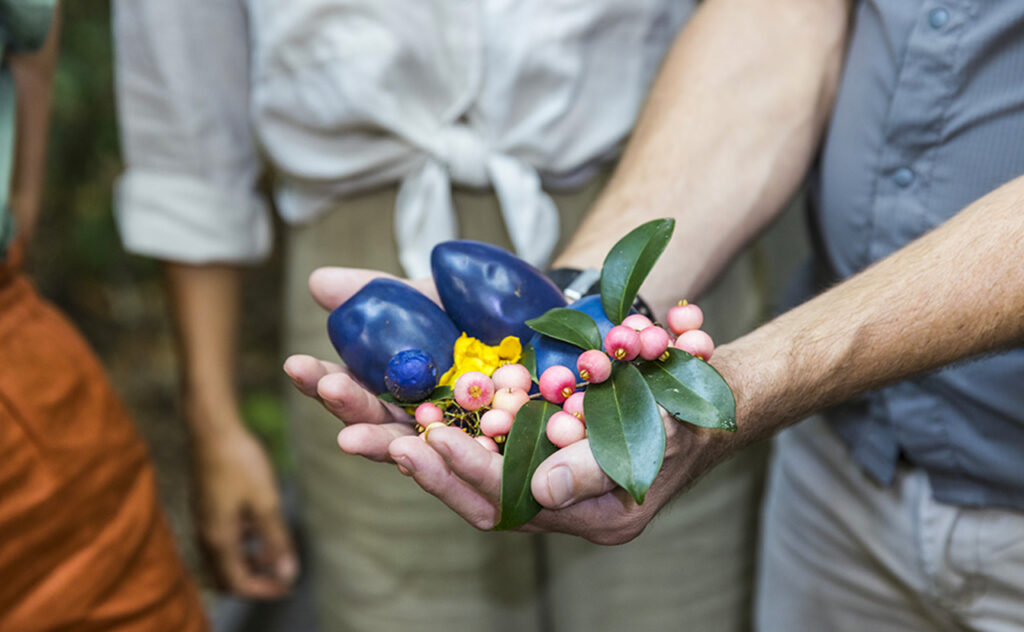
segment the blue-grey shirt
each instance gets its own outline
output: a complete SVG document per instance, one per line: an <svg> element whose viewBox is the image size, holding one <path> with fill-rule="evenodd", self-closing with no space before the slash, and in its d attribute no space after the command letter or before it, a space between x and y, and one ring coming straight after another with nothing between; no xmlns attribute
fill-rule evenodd
<svg viewBox="0 0 1024 632"><path fill-rule="evenodd" d="M811 183L818 263L836 279L845 278L897 250L1005 182L1024 174L1024 0L862 0L856 7L854 28L835 109L817 171ZM892 481L900 454L928 472L936 500L968 506L998 505L1024 510L1024 348L970 361L878 391L827 413L833 426L868 473L884 485ZM958 287L936 286L934 292L957 293Z"/></svg>

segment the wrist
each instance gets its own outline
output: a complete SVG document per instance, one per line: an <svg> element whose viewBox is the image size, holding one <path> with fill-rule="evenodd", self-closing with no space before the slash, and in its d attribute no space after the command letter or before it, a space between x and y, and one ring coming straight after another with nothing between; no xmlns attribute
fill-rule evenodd
<svg viewBox="0 0 1024 632"><path fill-rule="evenodd" d="M792 378L793 372L787 364L787 354L776 352L765 332L770 325L766 325L752 333L716 349L710 363L720 373L732 390L736 405L737 432L733 435L738 448L769 437L800 415L794 406L798 403L787 394L793 389Z"/></svg>
<svg viewBox="0 0 1024 632"><path fill-rule="evenodd" d="M236 396L232 393L219 393L211 389L196 388L185 388L182 394L182 408L188 431L194 442L201 443L215 442L224 437L234 437L240 432L247 432Z"/></svg>
<svg viewBox="0 0 1024 632"><path fill-rule="evenodd" d="M600 270L593 268L581 269L569 267L559 267L548 270L547 275L563 293L566 298L572 303L586 296L600 295ZM652 311L646 302L641 296L637 295L633 303L632 308L639 313L653 319Z"/></svg>

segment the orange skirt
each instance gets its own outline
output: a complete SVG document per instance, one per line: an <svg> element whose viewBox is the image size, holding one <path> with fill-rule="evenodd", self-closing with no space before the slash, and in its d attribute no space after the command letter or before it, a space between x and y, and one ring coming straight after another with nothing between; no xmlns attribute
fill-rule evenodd
<svg viewBox="0 0 1024 632"><path fill-rule="evenodd" d="M40 298L29 281L17 272L18 246L13 247L7 264L0 264L0 631L30 632L59 630L121 632L203 631L208 629L198 596L180 560L156 494L153 467L127 413L110 386L101 365L73 326L52 306Z"/></svg>

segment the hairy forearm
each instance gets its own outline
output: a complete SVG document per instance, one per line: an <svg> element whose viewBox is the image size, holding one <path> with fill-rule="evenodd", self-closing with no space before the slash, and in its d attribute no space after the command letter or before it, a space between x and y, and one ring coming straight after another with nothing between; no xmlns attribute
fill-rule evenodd
<svg viewBox="0 0 1024 632"><path fill-rule="evenodd" d="M967 358L1024 342L1024 270L1019 263L1024 255L1024 176L981 198L940 227L855 276L731 344L718 349L714 361L737 392L737 419L749 439L766 436L806 415L878 387Z"/></svg>
<svg viewBox="0 0 1024 632"><path fill-rule="evenodd" d="M40 50L11 56L10 63L17 94L17 120L15 158L15 170L11 184L11 207L15 215L20 233L25 240L30 239L41 206L45 169L45 160L53 79L57 62L59 47L59 13L54 16L46 41Z"/></svg>
<svg viewBox="0 0 1024 632"><path fill-rule="evenodd" d="M193 437L200 440L224 432L237 430L241 423L236 390L236 362L240 313L241 271L238 267L218 265L191 265L167 263L165 267L169 293L176 324L186 417Z"/></svg>
<svg viewBox="0 0 1024 632"><path fill-rule="evenodd" d="M599 267L604 255L618 238L645 220L674 216L678 224L668 251L645 283L644 294L659 316L681 294L693 298L706 288L733 256L774 217L796 190L813 156L833 100L845 44L848 10L843 0L711 0L703 4L670 51L619 166L603 195L554 266Z"/></svg>

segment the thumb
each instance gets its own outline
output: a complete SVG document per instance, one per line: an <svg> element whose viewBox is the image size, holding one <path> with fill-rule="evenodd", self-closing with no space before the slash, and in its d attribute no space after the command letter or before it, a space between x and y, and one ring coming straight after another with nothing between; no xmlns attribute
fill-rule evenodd
<svg viewBox="0 0 1024 632"><path fill-rule="evenodd" d="M574 443L556 452L539 465L531 480L531 490L538 503L549 509L559 509L589 498L600 496L614 490L617 486L601 469L592 454L588 440L582 440Z"/></svg>
<svg viewBox="0 0 1024 632"><path fill-rule="evenodd" d="M309 289L315 301L327 310L332 310L346 301L368 283L377 278L395 278L382 272L364 269L337 267L322 267L313 271L309 278Z"/></svg>

